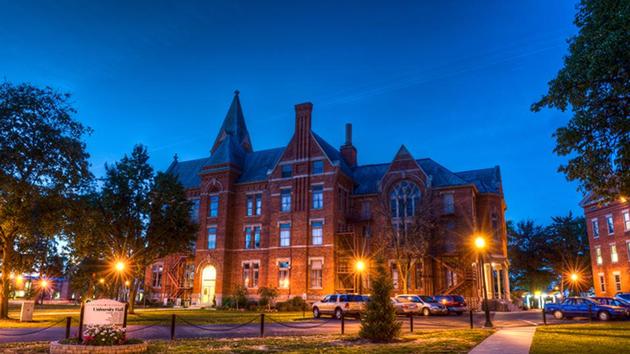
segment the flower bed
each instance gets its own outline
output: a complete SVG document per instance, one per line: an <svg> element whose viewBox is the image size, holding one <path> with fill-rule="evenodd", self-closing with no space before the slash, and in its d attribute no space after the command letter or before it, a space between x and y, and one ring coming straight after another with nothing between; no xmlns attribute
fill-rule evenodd
<svg viewBox="0 0 630 354"><path fill-rule="evenodd" d="M75 353L144 353L147 349L147 344L138 339L126 339L126 329L115 325L95 325L87 327L83 334L81 341L78 337L50 343L50 353L64 354Z"/></svg>

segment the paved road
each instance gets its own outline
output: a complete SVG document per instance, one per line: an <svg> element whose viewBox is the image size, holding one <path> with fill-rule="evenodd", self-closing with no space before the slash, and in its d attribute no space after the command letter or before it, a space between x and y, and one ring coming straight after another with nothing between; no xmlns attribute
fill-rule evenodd
<svg viewBox="0 0 630 354"><path fill-rule="evenodd" d="M313 335L322 334L336 334L341 333L341 321L327 318L278 323L273 321L273 314L266 315L265 328L265 336ZM194 326L178 319L175 334L177 338L207 337L220 338L255 337L260 335L260 322L257 317L254 322L242 326L232 325L204 325ZM59 340L65 336L65 327L53 327L40 332L38 328L0 329L0 342L46 341ZM538 311L523 311L525 312L497 313L492 314L493 324L498 328L511 328L527 326L534 326L542 324L542 314ZM470 328L469 316L465 314L461 316L434 316L426 317L420 316L414 317L414 330L427 329ZM148 339L170 339L170 323L155 323L148 325L128 325L128 333L129 337ZM345 334L359 333L359 321L348 318L345 322ZM475 328L481 328L485 322L484 313L478 312L473 315L473 324ZM403 327L403 331L410 331L410 322L408 318L400 317ZM558 321L547 315L547 322L551 324L563 322L568 324L567 320ZM71 331L71 335L76 335L78 328L74 326Z"/></svg>

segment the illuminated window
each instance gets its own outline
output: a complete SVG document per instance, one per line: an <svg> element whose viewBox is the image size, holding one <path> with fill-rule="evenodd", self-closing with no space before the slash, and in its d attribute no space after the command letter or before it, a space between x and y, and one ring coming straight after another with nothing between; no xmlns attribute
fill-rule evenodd
<svg viewBox="0 0 630 354"><path fill-rule="evenodd" d="M624 227L626 231L630 231L630 211L628 210L624 210L622 216L623 214L623 217Z"/></svg>
<svg viewBox="0 0 630 354"><path fill-rule="evenodd" d="M243 285L248 288L257 288L259 280L259 262L249 261L242 264L242 273Z"/></svg>
<svg viewBox="0 0 630 354"><path fill-rule="evenodd" d="M602 265L603 263L603 259L601 249L601 247L597 246L595 247L596 257L596 261L597 265Z"/></svg>
<svg viewBox="0 0 630 354"><path fill-rule="evenodd" d="M246 227L245 230L245 248L247 249L251 248L252 234L252 228L250 227Z"/></svg>
<svg viewBox="0 0 630 354"><path fill-rule="evenodd" d="M162 283L163 265L161 264L154 264L152 267L152 272L151 279L152 287L159 288L161 287Z"/></svg>
<svg viewBox="0 0 630 354"><path fill-rule="evenodd" d="M278 288L285 289L289 288L289 280L290 262L288 261L279 261L278 264Z"/></svg>
<svg viewBox="0 0 630 354"><path fill-rule="evenodd" d="M280 226L280 247L289 247L291 242L291 224L289 223L281 223Z"/></svg>
<svg viewBox="0 0 630 354"><path fill-rule="evenodd" d="M321 289L322 287L322 277L323 261L321 260L311 260L310 265L310 288Z"/></svg>
<svg viewBox="0 0 630 354"><path fill-rule="evenodd" d="M321 185L315 185L317 186L312 186L312 208L315 209L322 209L323 207L323 186Z"/></svg>
<svg viewBox="0 0 630 354"><path fill-rule="evenodd" d="M617 263L618 261L618 256L617 249L615 244L611 244L610 246L611 254L611 262L613 263Z"/></svg>

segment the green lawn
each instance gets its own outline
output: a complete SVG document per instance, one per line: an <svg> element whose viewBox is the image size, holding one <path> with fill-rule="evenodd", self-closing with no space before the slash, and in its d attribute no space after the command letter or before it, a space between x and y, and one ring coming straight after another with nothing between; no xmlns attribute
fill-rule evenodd
<svg viewBox="0 0 630 354"><path fill-rule="evenodd" d="M172 341L150 341L149 353L268 353L358 353L382 354L423 353L466 353L493 332L489 330L476 329L471 330L439 330L419 331L413 334L405 334L399 342L388 344L373 344L353 336L343 336L333 335L327 336L277 337L242 339L184 339ZM20 345L15 344L5 345L0 344L0 352L6 351L14 353L46 353L48 343L30 343L28 348L24 348L24 344Z"/></svg>
<svg viewBox="0 0 630 354"><path fill-rule="evenodd" d="M171 320L171 315L174 314L196 324L227 324L242 323L260 314L256 312L224 311L200 309L136 309L137 314L128 316L128 324L132 325L137 324L153 324L159 322L169 324ZM79 306L62 306L56 305L52 306L44 305L43 307L37 306L34 312L33 322L19 322L19 308L14 308L10 309L9 316L13 319L9 320L0 320L0 328L46 327L56 322L63 321L56 326L65 326L65 317L69 316L73 318L73 326L78 325L79 313ZM297 320L311 316L309 312L281 312L266 314L278 320L289 321Z"/></svg>
<svg viewBox="0 0 630 354"><path fill-rule="evenodd" d="M538 354L587 353L591 354L600 353L627 353L630 347L630 322L627 321L623 322L614 321L602 323L560 325L542 326L538 327L535 333L531 349L529 354Z"/></svg>

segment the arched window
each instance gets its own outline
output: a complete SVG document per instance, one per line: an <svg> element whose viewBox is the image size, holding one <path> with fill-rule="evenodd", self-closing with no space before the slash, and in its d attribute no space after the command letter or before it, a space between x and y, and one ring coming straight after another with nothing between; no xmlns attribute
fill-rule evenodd
<svg viewBox="0 0 630 354"><path fill-rule="evenodd" d="M421 193L417 185L409 181L403 180L394 186L390 193L390 200L391 214L393 218L409 217L415 215L416 209L420 202Z"/></svg>

